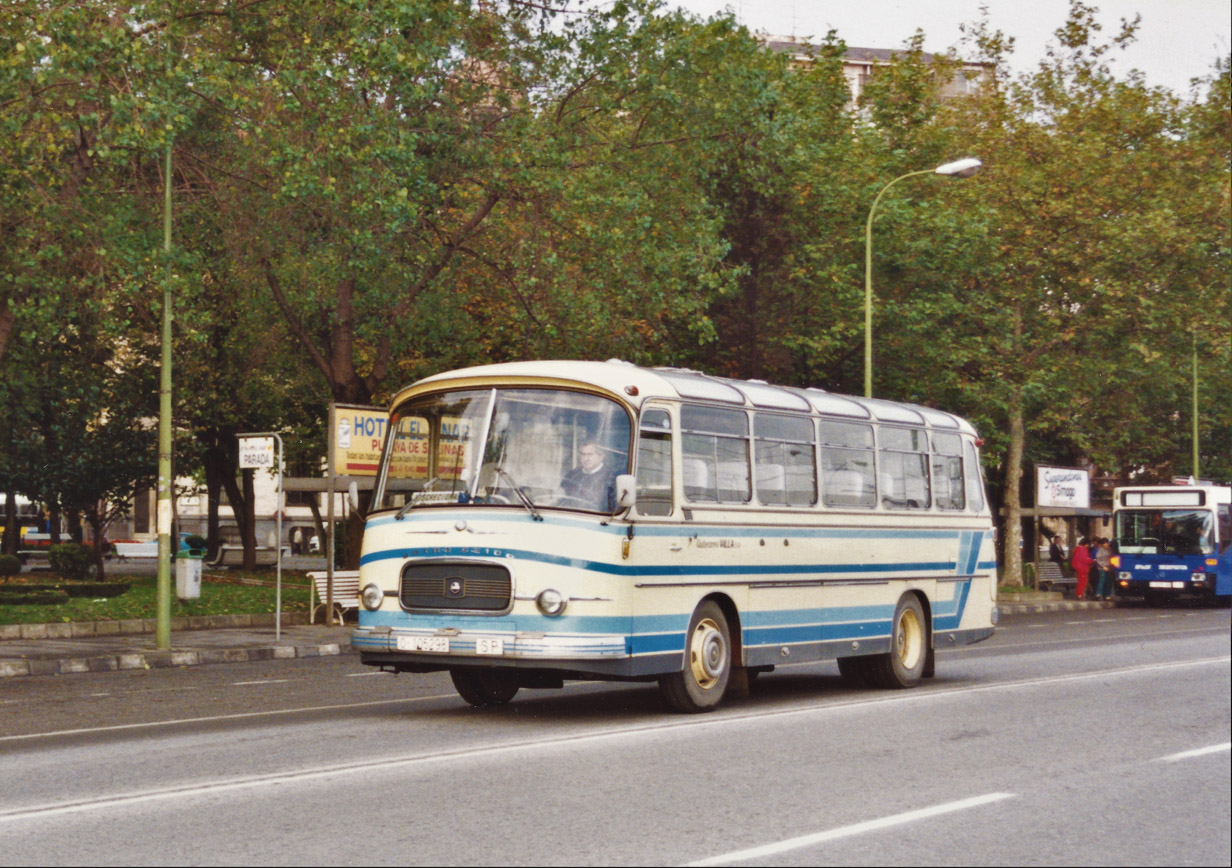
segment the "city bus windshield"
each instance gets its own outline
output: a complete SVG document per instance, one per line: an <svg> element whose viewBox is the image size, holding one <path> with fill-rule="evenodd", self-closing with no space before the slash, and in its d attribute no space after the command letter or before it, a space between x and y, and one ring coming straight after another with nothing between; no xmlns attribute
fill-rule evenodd
<svg viewBox="0 0 1232 868"><path fill-rule="evenodd" d="M1119 511L1116 516L1116 540L1119 552L1125 554L1176 554L1191 555L1212 553L1215 549L1213 514L1208 510L1173 509L1145 511Z"/></svg>
<svg viewBox="0 0 1232 868"><path fill-rule="evenodd" d="M395 409L373 508L401 510L437 506L522 506L535 515L538 508L565 508L610 514L615 511L615 476L627 473L631 431L629 415L617 402L597 395L554 389L502 388L449 391L417 396Z"/></svg>

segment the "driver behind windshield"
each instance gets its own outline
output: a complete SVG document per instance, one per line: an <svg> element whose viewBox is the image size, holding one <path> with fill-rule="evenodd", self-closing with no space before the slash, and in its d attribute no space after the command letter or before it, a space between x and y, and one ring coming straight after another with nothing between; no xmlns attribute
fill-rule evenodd
<svg viewBox="0 0 1232 868"><path fill-rule="evenodd" d="M561 482L561 486L567 496L574 497L586 504L587 508L608 512L612 512L615 507L615 478L618 470L608 467L604 454L595 440L587 439L581 443L578 453L578 465L565 474Z"/></svg>

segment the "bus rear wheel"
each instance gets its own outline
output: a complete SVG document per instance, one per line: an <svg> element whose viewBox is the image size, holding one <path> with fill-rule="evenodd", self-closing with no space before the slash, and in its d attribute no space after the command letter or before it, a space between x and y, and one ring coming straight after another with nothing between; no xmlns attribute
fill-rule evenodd
<svg viewBox="0 0 1232 868"><path fill-rule="evenodd" d="M906 594L898 602L893 619L890 652L868 658L866 677L880 686L893 689L908 688L918 685L923 677L928 657L929 632L922 605L918 597L913 594Z"/></svg>
<svg viewBox="0 0 1232 868"><path fill-rule="evenodd" d="M520 688L511 674L492 670L452 669L450 675L456 690L462 698L472 706L479 708L505 704L512 700Z"/></svg>
<svg viewBox="0 0 1232 868"><path fill-rule="evenodd" d="M667 702L674 710L686 713L709 712L719 705L726 692L732 671L732 646L728 621L720 608L714 601L703 601L693 614L686 637L684 666L682 671L659 676L660 689Z"/></svg>

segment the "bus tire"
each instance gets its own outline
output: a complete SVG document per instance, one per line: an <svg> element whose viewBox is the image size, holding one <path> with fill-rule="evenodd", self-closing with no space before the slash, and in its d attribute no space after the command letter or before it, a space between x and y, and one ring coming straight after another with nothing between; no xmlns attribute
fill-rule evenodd
<svg viewBox="0 0 1232 868"><path fill-rule="evenodd" d="M474 707L479 708L506 704L514 698L520 688L511 674L492 670L450 669L450 675L456 690L463 699Z"/></svg>
<svg viewBox="0 0 1232 868"><path fill-rule="evenodd" d="M719 705L725 695L732 673L732 644L727 619L718 605L709 599L698 606L691 619L686 638L684 665L682 671L659 676L660 690L667 702L674 710L685 713L698 713L711 711Z"/></svg>
<svg viewBox="0 0 1232 868"><path fill-rule="evenodd" d="M929 641L928 630L922 605L918 597L913 594L905 594L898 602L892 624L890 653L877 655L870 660L870 670L877 684L885 688L894 689L910 688L918 685L923 677L927 662Z"/></svg>
<svg viewBox="0 0 1232 868"><path fill-rule="evenodd" d="M868 687L872 685L869 673L871 658L864 656L838 658L837 662L840 675L846 684L853 687Z"/></svg>

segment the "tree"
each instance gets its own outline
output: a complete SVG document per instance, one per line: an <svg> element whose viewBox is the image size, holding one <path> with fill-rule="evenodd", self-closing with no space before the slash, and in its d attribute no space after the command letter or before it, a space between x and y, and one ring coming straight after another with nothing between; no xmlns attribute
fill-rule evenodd
<svg viewBox="0 0 1232 868"><path fill-rule="evenodd" d="M1117 460L1116 447L1131 445L1111 435L1111 419L1140 439L1158 413L1147 404L1159 396L1154 390L1126 390L1135 379L1150 379L1154 353L1163 353L1199 308L1202 280L1187 271L1200 247L1177 193L1187 180L1181 106L1170 93L1149 88L1135 75L1121 81L1112 74L1106 55L1132 40L1136 24L1128 21L1110 42L1099 42L1094 10L1075 1L1049 55L1036 71L1012 83L1003 77L985 95L956 104L946 122L961 125L990 169L978 182L953 190L964 210L979 217L989 231L976 255L962 258L963 320L952 323L953 338L941 347L959 373L957 385L980 417L990 421L1003 449L1006 580L1019 576L1021 479L1030 437L1046 434L1069 444L1073 454L1102 463ZM1000 35L977 29L977 43L999 67L1007 44ZM1142 449L1120 452L1122 462L1141 460Z"/></svg>

